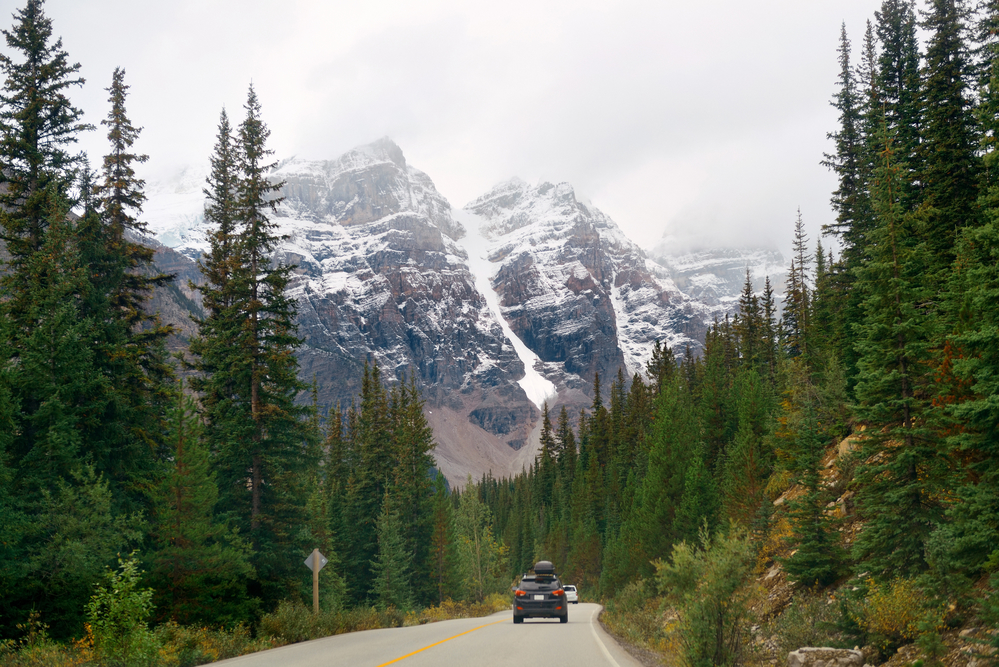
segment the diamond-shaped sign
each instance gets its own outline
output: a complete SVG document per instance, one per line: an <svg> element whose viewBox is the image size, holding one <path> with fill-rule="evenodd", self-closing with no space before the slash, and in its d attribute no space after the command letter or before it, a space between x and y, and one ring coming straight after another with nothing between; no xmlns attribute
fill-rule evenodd
<svg viewBox="0 0 999 667"><path fill-rule="evenodd" d="M311 553L305 560L304 563L310 570L317 571L321 571L328 562L328 559L317 550ZM315 569L314 556L318 556L319 563L318 564L318 570Z"/></svg>

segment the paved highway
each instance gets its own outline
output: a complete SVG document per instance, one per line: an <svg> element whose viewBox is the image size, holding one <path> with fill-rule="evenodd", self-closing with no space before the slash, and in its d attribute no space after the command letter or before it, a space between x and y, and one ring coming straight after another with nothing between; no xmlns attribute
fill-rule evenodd
<svg viewBox="0 0 999 667"><path fill-rule="evenodd" d="M521 667L527 665L570 665L574 667L642 667L604 632L597 621L600 605L581 603L570 607L568 624L560 624L557 619L526 619L523 624L514 625L510 610L482 618L447 621L412 627L384 629L344 634L292 645L215 663L233 667L386 667L390 665L405 667Z"/></svg>

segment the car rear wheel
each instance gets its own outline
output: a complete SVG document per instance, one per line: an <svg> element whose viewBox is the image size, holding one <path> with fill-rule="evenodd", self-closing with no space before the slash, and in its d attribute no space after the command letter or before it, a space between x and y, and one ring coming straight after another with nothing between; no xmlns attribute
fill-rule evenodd
<svg viewBox="0 0 999 667"><path fill-rule="evenodd" d="M513 617L513 621L515 624L519 624L523 622L523 617L514 615Z"/></svg>
<svg viewBox="0 0 999 667"><path fill-rule="evenodd" d="M568 618L567 614L560 617L559 616L560 623L566 623L568 622Z"/></svg>

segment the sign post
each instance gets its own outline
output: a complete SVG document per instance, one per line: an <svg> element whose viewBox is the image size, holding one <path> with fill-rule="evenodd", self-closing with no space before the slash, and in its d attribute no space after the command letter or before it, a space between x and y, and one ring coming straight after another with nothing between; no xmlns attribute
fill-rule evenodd
<svg viewBox="0 0 999 667"><path fill-rule="evenodd" d="M318 549L314 549L312 553L305 559L304 564L313 572L313 598L314 614L318 615L319 611L319 571L328 563L328 559L320 553Z"/></svg>

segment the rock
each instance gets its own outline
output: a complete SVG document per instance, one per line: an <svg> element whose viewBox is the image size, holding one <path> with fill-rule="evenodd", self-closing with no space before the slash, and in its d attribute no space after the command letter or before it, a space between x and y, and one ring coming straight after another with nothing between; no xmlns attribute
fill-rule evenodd
<svg viewBox="0 0 999 667"><path fill-rule="evenodd" d="M858 445L857 440L853 435L846 438L839 444L837 456L839 459L848 454L856 449ZM863 430L864 426L860 428Z"/></svg>
<svg viewBox="0 0 999 667"><path fill-rule="evenodd" d="M862 667L865 661L863 653L858 650L827 648L823 647L815 648L806 646L788 654L788 667Z"/></svg>

